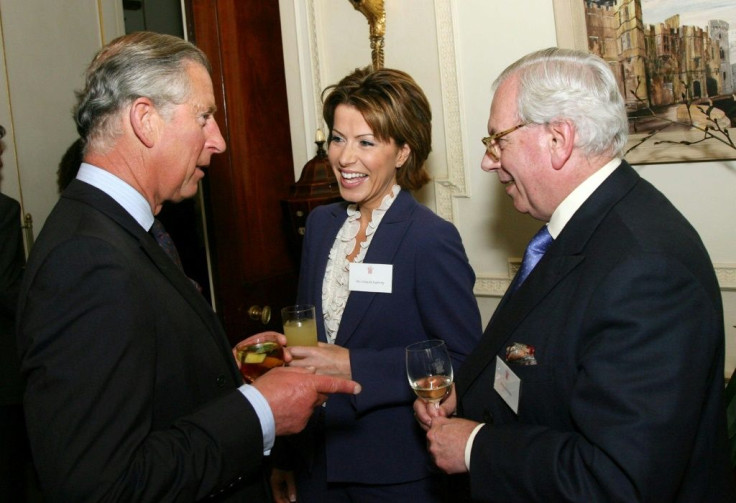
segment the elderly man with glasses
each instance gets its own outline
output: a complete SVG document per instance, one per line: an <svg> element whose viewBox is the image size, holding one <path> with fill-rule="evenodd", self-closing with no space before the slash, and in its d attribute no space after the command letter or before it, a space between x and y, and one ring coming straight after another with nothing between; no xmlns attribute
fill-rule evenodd
<svg viewBox="0 0 736 503"><path fill-rule="evenodd" d="M696 231L659 191L643 179L621 158L628 132L626 109L613 74L604 60L586 53L552 48L527 55L506 69L495 83L482 169L496 173L517 210L545 223L526 252L520 275L506 293L478 345L457 374L456 387L437 411L418 400L413 408L427 432L428 447L438 467L449 473L469 473L469 490L472 501L531 502L541 501L712 502L736 501L733 477L728 471L723 393L724 371L724 331L721 298L712 263Z"/></svg>

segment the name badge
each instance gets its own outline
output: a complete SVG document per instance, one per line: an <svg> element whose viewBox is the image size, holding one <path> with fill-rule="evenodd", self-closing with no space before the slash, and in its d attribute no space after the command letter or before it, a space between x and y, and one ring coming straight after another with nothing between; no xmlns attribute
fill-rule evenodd
<svg viewBox="0 0 736 503"><path fill-rule="evenodd" d="M392 274L393 266L388 264L349 263L349 291L355 291L385 293L392 293Z"/></svg>
<svg viewBox="0 0 736 503"><path fill-rule="evenodd" d="M494 382L493 387L514 412L516 414L518 414L518 408L520 392L521 379L504 363L502 359L497 356Z"/></svg>

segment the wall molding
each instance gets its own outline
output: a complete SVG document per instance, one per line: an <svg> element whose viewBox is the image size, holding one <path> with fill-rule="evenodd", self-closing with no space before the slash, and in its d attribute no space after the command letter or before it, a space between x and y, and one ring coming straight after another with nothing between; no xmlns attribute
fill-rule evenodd
<svg viewBox="0 0 736 503"><path fill-rule="evenodd" d="M310 0L308 4L308 14L310 37L310 57L312 65L312 70L311 74L313 83L313 107L316 128L323 128L322 111L322 103L321 98L323 75L320 67L319 48L319 42L317 36L319 29L314 0Z"/></svg>
<svg viewBox="0 0 736 503"><path fill-rule="evenodd" d="M443 0L435 0L434 4L438 47L438 59L440 71L440 83L444 120L446 178L434 180L436 213L448 221L455 223L454 197L469 197L467 192L462 130L462 111L458 79L460 74L457 64L457 49L454 35L457 29L456 24L457 15L453 11L454 3Z"/></svg>
<svg viewBox="0 0 736 503"><path fill-rule="evenodd" d="M485 275L477 275L474 287L474 295L477 297L502 297L503 295L510 285L511 279L507 277Z"/></svg>
<svg viewBox="0 0 736 503"><path fill-rule="evenodd" d="M716 274L721 290L728 291L736 291L736 264L714 264Z"/></svg>
<svg viewBox="0 0 736 503"><path fill-rule="evenodd" d="M518 259L509 259L509 272L507 276L495 276L478 274L474 288L474 294L478 297L502 297L509 285L513 277L515 269L518 268ZM716 275L721 291L736 291L736 264L713 264Z"/></svg>

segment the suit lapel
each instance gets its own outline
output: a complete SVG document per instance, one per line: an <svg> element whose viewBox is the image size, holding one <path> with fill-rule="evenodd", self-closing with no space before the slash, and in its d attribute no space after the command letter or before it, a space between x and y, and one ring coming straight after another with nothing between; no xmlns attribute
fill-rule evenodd
<svg viewBox="0 0 736 503"><path fill-rule="evenodd" d="M396 253L411 222L411 216L417 203L409 193L402 190L384 216L377 228L363 262L379 264L393 264ZM336 343L344 346L354 333L367 312L376 295L387 295L383 293L363 292L355 291L350 293L341 321L337 337ZM402 280L394 276L392 282Z"/></svg>
<svg viewBox="0 0 736 503"><path fill-rule="evenodd" d="M213 323L213 314L209 305L201 294L194 287L190 280L183 272L168 256L152 236L145 232L140 233L142 234L137 235L141 248L159 270L179 293L189 304L194 310L213 331L217 331Z"/></svg>
<svg viewBox="0 0 736 503"><path fill-rule="evenodd" d="M602 221L619 200L631 190L640 178L627 163L623 162L596 190L576 212L527 279L513 296L506 292L490 321L477 347L466 360L458 375L457 384L458 395L461 396L488 365L495 365L495 357L512 338L517 327L547 295L554 295L554 287L584 261L586 245Z"/></svg>
<svg viewBox="0 0 736 503"><path fill-rule="evenodd" d="M132 239L137 241L145 254L193 309L209 329L210 334L227 355L231 356L231 350L228 346L228 340L223 330L211 308L202 295L197 291L183 272L172 261L151 235L146 232L130 214L112 198L99 189L80 181L74 180L62 196L81 201L93 207L104 214L130 234Z"/></svg>
<svg viewBox="0 0 736 503"><path fill-rule="evenodd" d="M555 286L579 265L584 259L584 255L568 256L551 256L552 246L519 289L511 297L507 291L487 327L478 345L468 357L458 373L457 386L458 393L460 397L489 364L495 364L495 355L500 353L502 348L510 342L517 327L534 309L544 298L552 293Z"/></svg>
<svg viewBox="0 0 736 503"><path fill-rule="evenodd" d="M315 315L317 320L323 320L324 316L321 299L324 279L330 251L333 245L339 231L347 218L347 204L337 204L330 207L330 215L318 224L322 226L323 230L319 235L322 240L315 245L316 255L317 257L313 275L307 278L300 278L300 290L301 288L301 283L306 281L311 289L309 296L312 300L316 310ZM323 342L327 342L324 326L324 323L317 323L318 339ZM300 303L306 302L304 298L299 298Z"/></svg>

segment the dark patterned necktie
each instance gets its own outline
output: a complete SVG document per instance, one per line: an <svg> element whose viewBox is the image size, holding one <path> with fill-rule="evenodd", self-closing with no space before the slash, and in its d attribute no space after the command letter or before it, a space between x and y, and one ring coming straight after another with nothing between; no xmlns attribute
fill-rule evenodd
<svg viewBox="0 0 736 503"><path fill-rule="evenodd" d="M181 259L171 236L158 218L154 218L150 231L149 231L158 244L181 271L184 272L184 267L181 262ZM202 293L202 286L195 280L188 278L192 283L199 293Z"/></svg>
<svg viewBox="0 0 736 503"><path fill-rule="evenodd" d="M542 257L554 240L547 229L547 225L545 225L533 236L526 249L523 258L521 266L514 279L510 288L512 293L515 292L528 276Z"/></svg>
<svg viewBox="0 0 736 503"><path fill-rule="evenodd" d="M149 232L151 233L158 244L183 273L184 269L178 252L171 236L166 230L162 222L155 218L153 224ZM201 293L202 289L201 285L195 280L191 278L188 278L197 290Z"/></svg>
<svg viewBox="0 0 736 503"><path fill-rule="evenodd" d="M158 219L154 219L154 221L150 231L153 236L159 245L177 266L183 271L183 266L174 242L170 235L166 230L162 223Z"/></svg>

